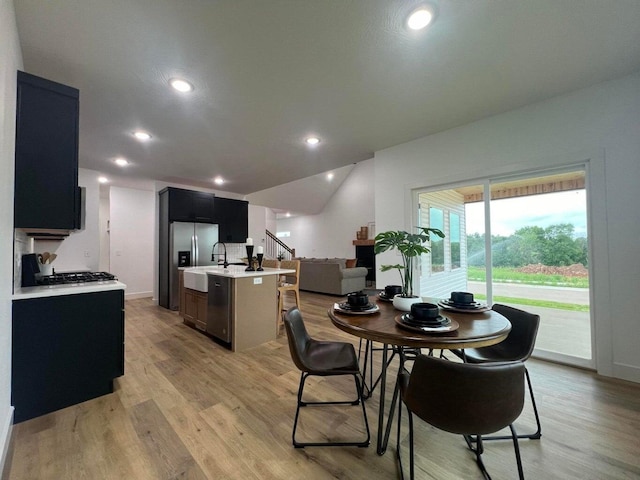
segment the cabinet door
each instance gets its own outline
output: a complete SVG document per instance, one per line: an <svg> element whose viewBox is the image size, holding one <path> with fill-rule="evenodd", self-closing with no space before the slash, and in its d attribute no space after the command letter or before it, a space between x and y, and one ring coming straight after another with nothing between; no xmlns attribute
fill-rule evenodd
<svg viewBox="0 0 640 480"><path fill-rule="evenodd" d="M11 393L15 412L14 419L18 422L112 392L112 379L122 374L124 367L124 294L122 290L13 301L12 354L12 386Z"/></svg>
<svg viewBox="0 0 640 480"><path fill-rule="evenodd" d="M219 224L219 237L220 241L232 243L244 243L248 235L248 202L239 200L216 197L215 204L216 219Z"/></svg>
<svg viewBox="0 0 640 480"><path fill-rule="evenodd" d="M68 230L78 228L78 137L79 93L76 89L40 78L23 72L18 72L18 83L16 139L14 211L15 217L15 226L21 228L63 229Z"/></svg>
<svg viewBox="0 0 640 480"><path fill-rule="evenodd" d="M194 221L202 223L214 223L214 196L215 195L203 192L192 192L192 196L194 216Z"/></svg>
<svg viewBox="0 0 640 480"><path fill-rule="evenodd" d="M193 199L190 191L179 189L169 189L168 193L169 195L169 221L194 221L195 215L193 208Z"/></svg>
<svg viewBox="0 0 640 480"><path fill-rule="evenodd" d="M184 299L185 303L184 307L183 314L184 319L193 324L195 322L198 315L198 308L197 297L194 291L185 288Z"/></svg>

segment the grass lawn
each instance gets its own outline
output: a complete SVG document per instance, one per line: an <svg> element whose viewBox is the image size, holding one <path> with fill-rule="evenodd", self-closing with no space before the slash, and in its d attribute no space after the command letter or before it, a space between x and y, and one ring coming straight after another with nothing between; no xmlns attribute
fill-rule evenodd
<svg viewBox="0 0 640 480"><path fill-rule="evenodd" d="M580 288L589 288L589 279L586 277L574 277L558 275L538 274L531 274L519 272L514 268L496 267L493 270L493 282L516 283L534 285L556 286ZM470 267L468 269L468 280L473 281L486 282L486 273L484 267Z"/></svg>
<svg viewBox="0 0 640 480"><path fill-rule="evenodd" d="M581 312L589 312L589 305L574 304L550 301L533 299L498 296L494 296L493 301L497 303L503 303L523 305L565 310ZM475 294L474 299L486 300L486 295L482 294Z"/></svg>

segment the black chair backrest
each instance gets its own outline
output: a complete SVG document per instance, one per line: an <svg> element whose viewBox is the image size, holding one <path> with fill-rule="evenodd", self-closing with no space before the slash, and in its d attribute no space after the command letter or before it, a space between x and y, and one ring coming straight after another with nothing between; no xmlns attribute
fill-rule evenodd
<svg viewBox="0 0 640 480"><path fill-rule="evenodd" d="M306 356L305 354L308 345L312 340L308 333L304 324L301 312L296 306L283 313L283 319L286 331L290 351L292 359L297 368L304 372L310 371L310 368L305 361Z"/></svg>
<svg viewBox="0 0 640 480"><path fill-rule="evenodd" d="M529 313L512 307L500 304L494 304L492 309L506 317L512 323L512 328L507 338L503 341L491 347L494 351L500 352L500 357L506 359L524 361L528 359L534 350L535 342L540 321L540 315Z"/></svg>
<svg viewBox="0 0 640 480"><path fill-rule="evenodd" d="M520 362L477 364L466 364L420 355L416 359L403 397L408 408L426 422L440 429L457 434L483 434L493 433L511 424L522 412L524 401L524 364Z"/></svg>

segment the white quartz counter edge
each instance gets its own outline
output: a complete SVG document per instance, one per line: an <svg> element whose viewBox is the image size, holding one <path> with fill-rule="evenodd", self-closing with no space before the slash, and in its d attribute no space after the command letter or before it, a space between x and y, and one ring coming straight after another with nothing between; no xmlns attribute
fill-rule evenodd
<svg viewBox="0 0 640 480"><path fill-rule="evenodd" d="M108 291L113 290L126 289L126 284L113 280L112 281L96 282L92 282L73 284L45 286L39 286L18 288L13 294L12 299L17 300L38 298L89 293Z"/></svg>
<svg viewBox="0 0 640 480"><path fill-rule="evenodd" d="M271 268L264 268L263 271L245 271L246 266L239 266L231 265L226 268L215 266L192 267L184 270L185 272L203 273L220 276L234 278L239 278L254 277L270 275L281 275L289 273L295 273L295 270L291 269Z"/></svg>

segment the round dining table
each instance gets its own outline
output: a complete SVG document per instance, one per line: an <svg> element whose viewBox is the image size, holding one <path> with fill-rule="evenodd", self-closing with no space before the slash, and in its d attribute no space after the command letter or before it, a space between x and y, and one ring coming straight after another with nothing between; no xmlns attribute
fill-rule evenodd
<svg viewBox="0 0 640 480"><path fill-rule="evenodd" d="M340 303L335 304L328 309L328 315L334 325L341 330L362 339L382 343L382 364L380 376L380 397L378 423L377 454L382 455L386 451L398 390L395 388L386 428L384 422L385 388L389 346L402 355L403 350L407 348L450 349L478 348L497 344L507 337L511 329L511 325L508 319L495 311L488 309L466 310L462 311L440 308L440 314L459 326L453 330L444 332L423 332L403 326L400 317L405 313L395 309L391 303L383 300L378 296L371 295L370 300L378 307L373 311L348 313L336 308ZM439 304L440 300L435 298L423 297L422 301Z"/></svg>

